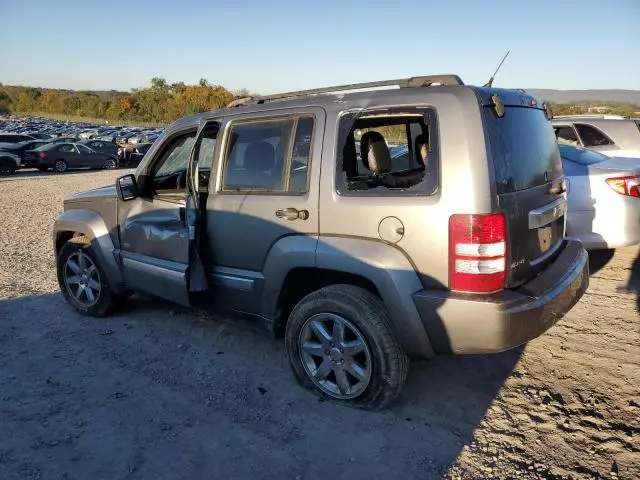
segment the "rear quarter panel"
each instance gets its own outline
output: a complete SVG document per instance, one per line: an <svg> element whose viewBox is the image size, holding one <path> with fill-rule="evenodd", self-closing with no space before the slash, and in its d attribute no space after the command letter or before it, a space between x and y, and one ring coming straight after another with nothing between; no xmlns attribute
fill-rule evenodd
<svg viewBox="0 0 640 480"><path fill-rule="evenodd" d="M436 194L429 196L345 196L338 194L336 186L336 161L337 143L339 119L329 123L323 149L323 163L321 179L320 218L320 235L354 237L381 241L379 230L380 222L387 217L396 217L404 226L404 236L394 247L403 252L420 274L425 287L444 288L448 283L448 223L450 215L457 213L490 212L492 201L484 135L478 100L474 92L469 88L457 87L450 89L440 89L425 95L423 88L414 92L403 92L397 103L376 104L374 108L396 107L405 105L430 107L435 110L438 126L438 140L440 169L440 184Z"/></svg>

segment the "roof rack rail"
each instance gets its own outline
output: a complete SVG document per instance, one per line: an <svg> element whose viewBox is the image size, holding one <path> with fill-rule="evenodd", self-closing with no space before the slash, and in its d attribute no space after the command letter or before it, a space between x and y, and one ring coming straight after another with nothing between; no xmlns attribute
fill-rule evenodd
<svg viewBox="0 0 640 480"><path fill-rule="evenodd" d="M438 75L422 76L398 79L371 82L357 83L328 87L297 91L264 96L252 97L244 97L233 101L226 107L229 108L250 104L260 104L272 101L322 94L353 90L367 89L391 86L397 86L401 88L410 88L430 86L435 84L448 86L455 85L464 85L464 83L458 75L448 74Z"/></svg>

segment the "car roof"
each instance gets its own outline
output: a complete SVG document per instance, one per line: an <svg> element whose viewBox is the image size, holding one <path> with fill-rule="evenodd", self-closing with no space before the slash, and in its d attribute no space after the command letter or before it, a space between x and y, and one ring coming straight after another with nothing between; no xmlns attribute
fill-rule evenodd
<svg viewBox="0 0 640 480"><path fill-rule="evenodd" d="M364 109L390 105L416 104L416 96L425 98L418 103L424 104L428 102L426 95L441 95L446 94L456 98L461 103L469 99L469 92L475 92L475 103L479 101L483 104L488 104L492 95L499 94L506 105L521 105L523 99L534 100L533 96L527 93L508 89L486 87L477 87L469 85L438 85L440 86L410 87L349 93L323 93L304 98L287 98L261 103L249 103L208 112L199 113L179 119L165 129L165 134L173 130L199 125L200 121L220 116L241 116L245 114L257 113L289 108L320 107L328 112L345 111L351 109Z"/></svg>

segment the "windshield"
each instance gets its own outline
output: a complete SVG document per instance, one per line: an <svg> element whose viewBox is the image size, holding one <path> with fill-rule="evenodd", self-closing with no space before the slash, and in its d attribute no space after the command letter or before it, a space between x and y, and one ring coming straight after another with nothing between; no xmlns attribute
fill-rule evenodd
<svg viewBox="0 0 640 480"><path fill-rule="evenodd" d="M583 148L560 144L559 148L561 156L564 159L585 166L596 164L604 161L608 159L608 157L604 155L594 151Z"/></svg>

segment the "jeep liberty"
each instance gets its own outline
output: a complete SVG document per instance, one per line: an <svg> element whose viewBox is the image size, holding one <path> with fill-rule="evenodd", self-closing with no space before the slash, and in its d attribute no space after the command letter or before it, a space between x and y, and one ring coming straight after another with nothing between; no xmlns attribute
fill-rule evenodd
<svg viewBox="0 0 640 480"><path fill-rule="evenodd" d="M144 292L187 306L204 305L255 317L276 335L283 335L294 375L303 386L337 401L362 408L379 409L389 405L399 394L406 379L410 357L430 358L439 353L473 354L505 351L538 337L571 309L588 287L588 258L581 243L565 237L566 189L549 108L523 91L467 86L454 74L359 84L237 100L227 108L180 119L167 128L150 149L134 173L118 178L115 185L78 193L64 201L64 211L55 223L53 237L60 288L69 303L84 315L108 316L130 292Z"/></svg>

